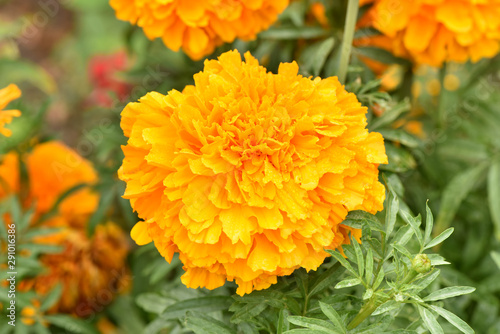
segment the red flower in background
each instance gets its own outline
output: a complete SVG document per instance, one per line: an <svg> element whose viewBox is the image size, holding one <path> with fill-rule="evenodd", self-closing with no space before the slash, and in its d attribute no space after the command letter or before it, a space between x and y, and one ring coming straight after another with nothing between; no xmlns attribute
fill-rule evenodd
<svg viewBox="0 0 500 334"><path fill-rule="evenodd" d="M92 58L89 63L89 79L94 88L89 98L90 104L105 107L111 107L115 99L122 101L127 98L131 89L131 85L119 78L119 73L127 68L127 55L123 50L110 55L97 55Z"/></svg>

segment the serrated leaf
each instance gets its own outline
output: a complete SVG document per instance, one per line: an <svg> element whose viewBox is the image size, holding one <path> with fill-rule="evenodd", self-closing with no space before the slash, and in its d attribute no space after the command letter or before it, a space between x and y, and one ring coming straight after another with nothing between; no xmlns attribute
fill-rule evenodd
<svg viewBox="0 0 500 334"><path fill-rule="evenodd" d="M442 232L442 233L432 240L426 245L425 244L424 250L427 249L431 248L439 244L440 244L448 238L454 232L454 228L448 228L448 229Z"/></svg>
<svg viewBox="0 0 500 334"><path fill-rule="evenodd" d="M341 263L344 268L345 268L354 275L357 276L357 273L349 263L338 251L330 250L326 250L329 254L333 256L337 261Z"/></svg>
<svg viewBox="0 0 500 334"><path fill-rule="evenodd" d="M211 312L228 309L232 302L232 298L225 296L209 296L207 297L203 297L185 300L176 303L167 307L161 315L162 318L167 319L174 319L183 317L187 311L207 312Z"/></svg>
<svg viewBox="0 0 500 334"><path fill-rule="evenodd" d="M340 282L336 284L335 289L339 289L344 288L355 286L361 284L361 280L357 278L353 278L355 279L348 279L341 281Z"/></svg>
<svg viewBox="0 0 500 334"><path fill-rule="evenodd" d="M287 319L288 315L289 312L284 308L282 308L279 313L277 329L277 334L283 334L283 332L289 330L289 323Z"/></svg>
<svg viewBox="0 0 500 334"><path fill-rule="evenodd" d="M399 200L395 193L393 191L389 191L388 205L386 209L385 224L385 228L386 240L388 240L394 228L398 212L399 212Z"/></svg>
<svg viewBox="0 0 500 334"><path fill-rule="evenodd" d="M430 331L431 334L444 334L444 332L442 328L431 312L423 307L419 305L418 306L418 310L424 323L426 328Z"/></svg>
<svg viewBox="0 0 500 334"><path fill-rule="evenodd" d="M168 306L173 304L173 301L160 295L156 293L144 293L139 295L136 299L137 305L146 311L152 313L161 314Z"/></svg>
<svg viewBox="0 0 500 334"><path fill-rule="evenodd" d="M366 247L366 254L365 273L365 278L368 285L370 285L372 280L373 272L373 260L374 262L373 253L371 247Z"/></svg>
<svg viewBox="0 0 500 334"><path fill-rule="evenodd" d="M358 242L353 237L351 241L351 245L352 244L355 251L356 257L356 262L358 266L358 272L360 277L363 277L364 273L364 259L362 251L360 246Z"/></svg>
<svg viewBox="0 0 500 334"><path fill-rule="evenodd" d="M322 291L333 284L338 278L341 274L345 272L345 269L342 267L340 262L338 262L335 264L326 271L319 276L316 280L312 282L310 289L309 296L313 296L318 293Z"/></svg>
<svg viewBox="0 0 500 334"><path fill-rule="evenodd" d="M479 180L483 175L487 167L484 163L471 168L453 177L444 190L441 200L441 205L436 223L436 233L440 233L449 227L461 203L474 186L479 183Z"/></svg>
<svg viewBox="0 0 500 334"><path fill-rule="evenodd" d="M189 311L186 318L186 327L192 330L197 334L236 334L236 331L232 329L224 323L212 317L202 313L196 313Z"/></svg>
<svg viewBox="0 0 500 334"><path fill-rule="evenodd" d="M425 301L434 301L441 300L458 296L466 294L470 294L476 290L477 289L473 287L461 286L456 286L452 287L449 287L438 290L431 293L426 297L422 299Z"/></svg>
<svg viewBox="0 0 500 334"><path fill-rule="evenodd" d="M331 334L335 333L342 334L334 325L329 322L324 320L304 317L298 316L289 316L287 320L295 325L307 328L313 330L323 331L325 333L331 333Z"/></svg>
<svg viewBox="0 0 500 334"><path fill-rule="evenodd" d="M474 330L464 321L460 318L451 312L443 308L433 305L428 306L434 311L444 318L458 329L464 333L465 334L474 334Z"/></svg>
<svg viewBox="0 0 500 334"><path fill-rule="evenodd" d="M399 303L391 299L391 300L388 301L379 306L372 314L373 315L377 315L385 313L402 307L403 306Z"/></svg>
<svg viewBox="0 0 500 334"><path fill-rule="evenodd" d="M433 220L433 215L428 205L428 201L426 204L426 223L424 235L424 244L429 242L431 239L431 235L433 228L433 224L434 218Z"/></svg>
<svg viewBox="0 0 500 334"><path fill-rule="evenodd" d="M47 322L53 325L63 329L70 333L87 334L98 334L98 333L91 324L83 320L68 315L60 314L56 314L52 315L45 315L44 318Z"/></svg>
<svg viewBox="0 0 500 334"><path fill-rule="evenodd" d="M413 230L418 240L420 245L423 245L423 241L422 234L420 227L421 221L420 216L414 217L409 213L401 209L400 213L405 222L409 224Z"/></svg>
<svg viewBox="0 0 500 334"><path fill-rule="evenodd" d="M346 331L346 327L338 313L337 313L333 307L320 301L319 304L322 311L328 318L333 324L333 325L341 331L341 333L345 333Z"/></svg>
<svg viewBox="0 0 500 334"><path fill-rule="evenodd" d="M491 217L495 227L496 238L500 240L500 161L496 161L490 168L488 174L487 188L488 192L488 198L489 206Z"/></svg>

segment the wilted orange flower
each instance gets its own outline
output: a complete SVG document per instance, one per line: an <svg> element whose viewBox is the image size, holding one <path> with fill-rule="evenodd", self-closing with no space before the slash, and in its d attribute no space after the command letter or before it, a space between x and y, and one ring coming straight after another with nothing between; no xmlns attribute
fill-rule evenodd
<svg viewBox="0 0 500 334"><path fill-rule="evenodd" d="M62 195L76 186L86 184L84 188L76 190L59 203L57 211L55 215L38 223L37 227L48 228L60 228L55 233L31 240L36 243L62 246L62 252L42 255L40 259L45 268L38 276L20 281L19 291L35 290L40 295L46 294L61 282L63 291L60 298L49 312L65 312L84 317L98 311L111 302L114 296L124 284L127 272L125 261L129 249L126 235L118 226L112 223L98 225L93 235L88 238L86 225L92 213L97 209L99 197L88 186L97 182L97 174L91 163L60 142L54 141L36 145L31 152L21 156L26 163L27 177L30 185L21 187L19 175L19 157L14 153L5 154L0 164L0 181L4 181L4 187L0 187L0 200L8 194L17 193L23 188L27 188L28 193L22 201L27 208L35 204L35 219L48 212ZM29 307L22 312L27 324L35 321L29 315L33 313L33 308Z"/></svg>
<svg viewBox="0 0 500 334"><path fill-rule="evenodd" d="M21 96L21 92L17 86L13 84L11 84L5 88L0 89L0 135L9 136L11 135L11 130L4 128L5 125L10 123L13 117L19 117L22 113L18 110L3 110L11 101L20 97Z"/></svg>
<svg viewBox="0 0 500 334"><path fill-rule="evenodd" d="M500 0L430 0L418 1L396 0L375 0L373 10L371 14L373 26L383 33L390 42L390 49L396 56L412 58L416 63L421 63L438 66L447 61L463 62L470 60L476 62L483 58L489 58L494 56L500 51L500 21L498 17L500 13Z"/></svg>
<svg viewBox="0 0 500 334"><path fill-rule="evenodd" d="M57 303L47 312L52 313L71 313L81 317L86 317L101 310L111 302L116 294L125 288L128 283L125 263L128 250L127 238L121 229L113 223L101 224L97 226L94 234L91 238L87 237L85 230L70 228L65 220L59 218L44 226L61 227L60 232L44 237L37 238L36 242L42 244L59 245L63 247L63 251L59 253L42 255L40 259L45 268L43 272L33 278L23 280L20 285L20 291L34 290L41 295L47 294L58 284L62 284L62 294Z"/></svg>
<svg viewBox="0 0 500 334"><path fill-rule="evenodd" d="M347 93L336 77L314 80L300 76L296 62L280 64L278 75L269 73L247 52L244 63L236 50L221 55L218 60L205 61L204 71L194 75L195 86L186 86L183 92L172 90L167 96L153 92L141 98L139 103L131 103L123 110L121 126L129 141L123 148L125 156L119 175L127 184L125 195L143 220L135 225L131 233L138 245L153 241L160 252L169 262L175 251L179 253L186 272L182 277L182 282L193 289L200 286L212 289L221 286L226 280L235 280L240 295L269 287L279 276L291 274L297 268L316 269L328 255L323 248L336 248L349 240L346 236L349 229L341 224L349 210L375 211L381 210L385 194L384 188L378 181L378 163L387 163L382 136L378 133L369 133L366 128L366 108L361 106L354 94Z"/></svg>
<svg viewBox="0 0 500 334"><path fill-rule="evenodd" d="M216 47L226 42L231 42L238 38L249 40L256 38L257 33L268 28L276 20L278 15L287 7L289 0L260 0L256 1L226 0L196 1L186 0L110 0L110 5L115 9L117 18L136 24L142 28L149 39L161 38L166 46L177 52L181 47L192 59L197 60L213 52Z"/></svg>

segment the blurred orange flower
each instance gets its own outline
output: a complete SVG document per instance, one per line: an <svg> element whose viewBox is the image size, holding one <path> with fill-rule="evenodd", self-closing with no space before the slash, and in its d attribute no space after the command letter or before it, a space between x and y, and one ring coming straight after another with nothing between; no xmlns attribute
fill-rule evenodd
<svg viewBox="0 0 500 334"><path fill-rule="evenodd" d="M41 255L41 261L46 270L35 277L21 281L19 290L24 291L33 290L42 296L47 294L58 284L62 284L62 293L60 299L48 312L53 313L61 312L74 314L81 317L87 316L99 311L113 300L115 295L127 288L128 283L127 279L128 275L125 262L128 251L128 245L126 236L118 226L110 222L98 225L93 236L89 238L84 230L68 227L65 219L53 219L44 225L48 227L61 227L60 232L36 239L36 243L40 244L59 245L63 247L63 251L59 253Z"/></svg>
<svg viewBox="0 0 500 334"><path fill-rule="evenodd" d="M361 106L355 95L347 92L336 77L314 80L300 76L296 62L280 64L278 74L269 73L247 52L244 63L236 50L221 55L218 60L205 61L204 71L194 75L195 85L186 87L182 93L174 90L165 96L155 92L147 94L137 103L131 103L123 110L121 126L129 140L123 148L125 156L119 175L127 184L125 195L143 220L132 229L132 237L139 245L153 241L160 252L169 262L175 251L179 253L186 272L181 278L185 285L194 288L200 286L213 289L224 284L226 280L235 280L239 286L237 293L241 295L269 287L280 276L291 274L297 268L316 269L328 255L323 248L336 248L349 241L347 236L350 229L340 224L350 210L364 210L373 213L382 209L386 190L378 181L378 164L387 162L382 135L366 130L366 108Z"/></svg>
<svg viewBox="0 0 500 334"><path fill-rule="evenodd" d="M500 51L500 21L498 17L500 13L500 0L433 0L417 1L395 0L375 0L373 9L370 14L372 25L384 34L390 46L390 50L397 56L410 58L418 64L428 64L434 66L440 66L447 61L464 62L468 60L476 62L483 58L489 58L494 56Z"/></svg>
<svg viewBox="0 0 500 334"><path fill-rule="evenodd" d="M5 125L10 123L13 117L19 117L22 113L18 110L3 110L11 101L20 97L21 96L21 92L17 86L11 83L10 85L0 90L0 135L9 136L11 135L11 130L4 128Z"/></svg>
<svg viewBox="0 0 500 334"><path fill-rule="evenodd" d="M161 38L166 46L177 52L181 47L192 59L197 60L213 52L216 47L226 42L231 42L238 38L246 40L255 39L259 32L266 29L276 21L278 15L287 7L289 0L266 0L252 1L230 0L194 1L188 0L152 0L148 1L138 0L110 0L110 5L115 9L117 18L141 26L149 39Z"/></svg>
<svg viewBox="0 0 500 334"><path fill-rule="evenodd" d="M27 207L35 206L35 220L50 211L63 194L81 184L86 186L73 192L60 202L55 215L41 222L36 226L44 228L60 228L54 233L32 239L34 243L62 246L62 252L50 254L44 254L39 258L45 270L35 277L20 281L19 291L35 290L42 297L58 284L62 284L62 296L48 312L63 312L72 313L78 316L87 316L110 303L116 293L126 286L128 275L126 261L129 247L126 235L118 226L112 223L98 225L92 237L87 236L87 224L91 214L97 209L99 198L88 186L97 183L97 174L91 163L74 151L60 142L54 141L36 145L32 151L21 157L25 161L29 183L28 187L22 186L19 176L19 157L14 153L6 154L0 164L0 180L4 181L4 187L0 187L0 199L11 193L19 193L21 188L27 188L28 193L22 203ZM28 308L23 311L25 324L33 323L33 308Z"/></svg>

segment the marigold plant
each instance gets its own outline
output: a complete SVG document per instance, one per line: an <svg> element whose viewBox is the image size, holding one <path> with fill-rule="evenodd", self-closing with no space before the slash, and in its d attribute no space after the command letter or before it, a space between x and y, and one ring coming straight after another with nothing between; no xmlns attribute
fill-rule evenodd
<svg viewBox="0 0 500 334"><path fill-rule="evenodd" d="M87 223L91 215L98 207L99 196L87 186L97 183L97 173L90 162L82 158L79 154L60 142L54 141L36 145L32 151L21 157L26 163L28 186L21 184L19 159L17 153L9 153L4 156L0 165L0 180L4 186L0 188L0 200L9 194L19 193L21 189L27 188L27 194L21 198L26 207L35 206L34 220L39 220L36 227L45 228L57 228L57 232L37 237L33 241L38 244L62 246L62 252L42 255L40 259L45 269L36 276L20 282L19 291L35 290L39 295L46 295L60 282L62 289L61 296L48 312L59 312L72 313L78 316L87 316L96 311L91 305L100 293L108 304L114 295L124 284L127 271L126 258L129 249L126 235L117 225L110 223L98 225L92 237L87 236ZM59 198L71 191L58 205L56 212L47 218L42 220L43 215L51 211ZM80 185L87 185L81 189L73 189Z"/></svg>
<svg viewBox="0 0 500 334"><path fill-rule="evenodd" d="M384 34L390 49L395 55L410 58L416 62L435 66L439 66L448 61L463 62L469 60L476 62L483 58L490 58L498 54L500 47L500 22L497 18L500 14L500 0L444 0L422 1L390 0L375 0L371 16L373 26Z"/></svg>
<svg viewBox="0 0 500 334"><path fill-rule="evenodd" d="M382 135L366 130L366 108L359 103L355 95L347 92L336 77L311 79L299 76L296 62L281 64L277 74L268 73L248 52L243 63L237 50L220 55L219 60L207 60L203 71L194 76L195 85L186 87L182 92L172 90L166 95L152 92L126 107L122 113L122 128L129 141L123 148L125 156L119 175L128 184L124 195L143 220L135 225L131 233L134 240L141 245L153 241L160 252L169 262L177 251L186 269L181 281L189 287L205 287L211 289L221 286L227 279L236 281L240 295L268 287L276 282L277 276L289 275L297 268L316 269L328 255L323 248L334 249L349 241L349 227L340 224L350 210L365 210L372 213L381 210L385 194L384 188L378 181L378 164L387 163ZM358 238L361 231L352 231Z"/></svg>
<svg viewBox="0 0 500 334"><path fill-rule="evenodd" d="M115 9L117 18L128 21L141 27L149 39L161 38L166 46L175 51L181 48L193 59L197 60L213 52L216 47L226 42L231 42L238 38L246 40L255 39L257 33L268 28L276 20L278 15L287 7L289 0L269 0L251 1L219 0L209 1L173 0L153 0L149 1L135 0L111 0L110 5Z"/></svg>
<svg viewBox="0 0 500 334"><path fill-rule="evenodd" d="M18 110L3 110L11 101L20 97L21 93L20 89L14 84L10 84L10 85L0 90L0 135L9 136L11 135L11 130L4 128L5 125L10 123L14 117L19 117L22 113Z"/></svg>

